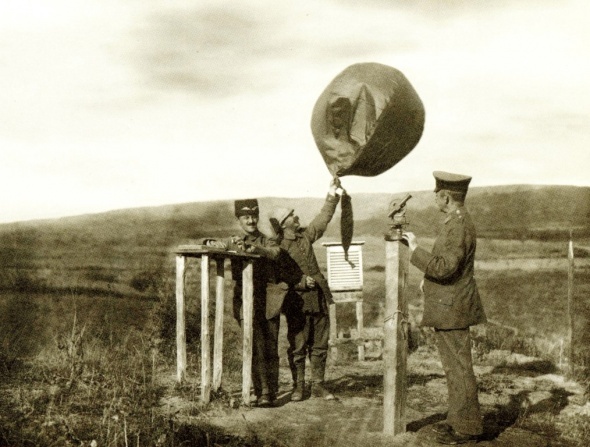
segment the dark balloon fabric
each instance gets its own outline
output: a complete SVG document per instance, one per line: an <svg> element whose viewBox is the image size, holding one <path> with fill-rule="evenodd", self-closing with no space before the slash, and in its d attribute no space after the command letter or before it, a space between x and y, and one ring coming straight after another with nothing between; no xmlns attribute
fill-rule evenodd
<svg viewBox="0 0 590 447"><path fill-rule="evenodd" d="M345 259L348 260L348 250L351 244L353 236L354 225L352 205L351 201L351 197L344 191L341 198L341 220L340 224L341 228L341 243L342 243L345 255Z"/></svg>
<svg viewBox="0 0 590 447"><path fill-rule="evenodd" d="M411 84L400 71L392 67L376 63L358 63L350 66L338 75L326 88L317 100L312 113L311 128L315 142L332 176L339 177L348 175L369 176L376 176L391 168L407 155L419 142L424 128L425 112L422 102Z"/></svg>

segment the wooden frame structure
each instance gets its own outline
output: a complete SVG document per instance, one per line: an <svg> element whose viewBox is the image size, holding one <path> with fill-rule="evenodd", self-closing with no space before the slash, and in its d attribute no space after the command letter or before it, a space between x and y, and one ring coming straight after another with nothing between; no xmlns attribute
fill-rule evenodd
<svg viewBox="0 0 590 447"><path fill-rule="evenodd" d="M348 256L346 260L343 245L337 242L327 242L322 244L327 250L328 283L333 296L334 304L330 305L329 313L330 323L330 343L332 356L337 359L338 351L337 345L343 341L338 336L336 312L336 304L351 302L355 303L357 326L356 340L358 347L358 361L365 361L365 353L363 339L364 326L363 317L363 299L362 295L363 283L363 270L362 247L364 241L352 242L348 250Z"/></svg>
<svg viewBox="0 0 590 447"><path fill-rule="evenodd" d="M386 285L383 358L384 368L384 391L383 430L385 434L397 435L406 432L407 369L409 327L408 306L405 289L409 272L409 250L407 244L401 240L401 229L398 234L386 238L385 247L386 254L385 277Z"/></svg>
<svg viewBox="0 0 590 447"><path fill-rule="evenodd" d="M176 313L177 369L177 381L181 382L185 377L187 360L186 355L185 300L184 280L186 271L186 258L200 258L201 272L201 402L209 403L211 391L217 391L221 385L223 349L224 290L225 272L224 267L225 259L242 261L243 330L242 400L245 405L250 405L251 370L252 366L253 300L253 261L261 256L228 251L200 245L184 245L178 247L176 251ZM213 343L213 361L210 356L211 340L209 325L210 277L210 260L215 260L216 266L215 299L216 307Z"/></svg>

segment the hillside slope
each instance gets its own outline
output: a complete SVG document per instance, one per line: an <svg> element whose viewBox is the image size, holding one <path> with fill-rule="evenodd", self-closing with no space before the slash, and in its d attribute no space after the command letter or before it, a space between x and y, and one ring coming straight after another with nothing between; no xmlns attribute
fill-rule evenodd
<svg viewBox="0 0 590 447"><path fill-rule="evenodd" d="M208 235L226 234L239 230L233 214L233 200L221 200L129 209L47 220L37 220L0 225L1 244L6 246L6 239L12 236L16 242L30 243L32 239L45 243L77 243L86 241L112 243L131 243L161 247ZM473 188L469 193L467 205L483 237L487 233L496 235L508 230L516 234L538 231L549 230L553 231L575 229L586 235L590 233L590 187L518 185ZM351 194L355 220L359 234L380 235L383 227L387 228L388 221L387 217L390 201L406 196L407 191L395 194L380 193L370 194L365 193ZM261 210L261 227L268 228L268 213L276 206L295 208L303 223L309 222L321 208L324 198L288 198L266 197L259 199ZM412 196L407 206L409 220L418 228L431 226L441 218L434 206L432 191L409 191Z"/></svg>
<svg viewBox="0 0 590 447"><path fill-rule="evenodd" d="M171 265L174 248L180 244L193 243L202 237L230 235L241 232L233 213L233 201L224 200L110 211L105 213L5 224L0 227L0 289L47 289L48 282L53 291L71 287L73 281L84 290L116 290L120 294L129 294L135 289L144 293L149 287L150 278ZM472 213L480 238L527 240L565 240L572 228L577 240L590 237L590 187L516 185L472 189L466 203ZM354 238L359 239L380 238L389 230L388 208L391 201L407 194L384 194L353 194L352 199L355 225ZM432 237L443 216L433 205L433 191L414 191L407 207L408 229L421 237ZM322 206L324 198L283 198L268 197L259 199L262 211L260 228L269 234L268 213L276 206L287 206L295 209L304 224L310 222ZM340 236L339 209L326 234L327 239L338 240Z"/></svg>
<svg viewBox="0 0 590 447"><path fill-rule="evenodd" d="M590 233L590 187L515 185L480 188L473 188L469 193L465 204L470 211L480 237L506 239L566 239L571 228L577 237L588 237ZM388 224L387 213L388 205L393 197L400 198L403 194L392 196L367 196L361 195L353 197L353 206L355 214L355 234L361 235L368 234L377 236L385 232ZM430 191L411 192L412 196L407 206L408 229L422 235L432 236L443 217L434 205L434 194Z"/></svg>

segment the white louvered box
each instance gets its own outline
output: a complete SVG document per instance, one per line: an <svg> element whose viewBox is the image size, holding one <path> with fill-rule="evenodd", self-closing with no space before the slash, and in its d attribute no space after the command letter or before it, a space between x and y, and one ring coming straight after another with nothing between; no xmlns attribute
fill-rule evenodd
<svg viewBox="0 0 590 447"><path fill-rule="evenodd" d="M363 270L362 247L364 241L351 242L348 252L348 260L345 259L344 250L341 243L335 242L322 243L327 249L327 261L328 281L331 292L361 291L363 287Z"/></svg>
<svg viewBox="0 0 590 447"><path fill-rule="evenodd" d="M363 307L362 291L363 285L363 268L362 249L363 241L353 241L348 250L348 259L345 259L344 250L341 243L323 243L327 250L328 283L333 296L334 303L330 305L329 313L330 323L330 341L332 358L336 359L338 355L338 344L352 340L339 336L336 318L336 304L349 303L355 303L357 324L355 339L358 349L358 358L361 362L365 359L364 342Z"/></svg>

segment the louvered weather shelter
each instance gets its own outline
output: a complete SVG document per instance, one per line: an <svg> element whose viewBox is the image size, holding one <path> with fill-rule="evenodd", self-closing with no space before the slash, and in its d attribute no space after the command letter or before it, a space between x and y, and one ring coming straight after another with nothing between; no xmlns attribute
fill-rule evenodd
<svg viewBox="0 0 590 447"><path fill-rule="evenodd" d="M334 303L330 307L329 315L330 319L330 341L332 356L337 358L337 345L346 340L338 335L336 316L336 304L352 302L356 304L356 316L357 324L356 333L353 337L358 347L358 359L364 362L365 356L363 332L363 300L362 296L363 284L363 270L362 247L365 241L353 241L348 250L347 257L341 242L329 242L323 243L327 250L327 266L329 287L333 294Z"/></svg>

